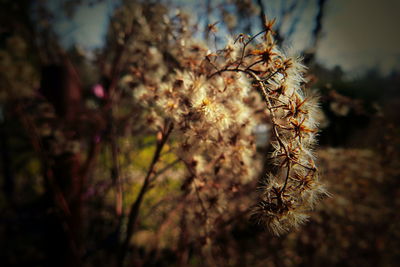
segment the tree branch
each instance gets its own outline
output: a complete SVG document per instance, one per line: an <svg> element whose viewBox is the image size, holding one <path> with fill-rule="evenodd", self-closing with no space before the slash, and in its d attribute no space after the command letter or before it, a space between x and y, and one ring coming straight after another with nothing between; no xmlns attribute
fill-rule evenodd
<svg viewBox="0 0 400 267"><path fill-rule="evenodd" d="M143 201L144 196L149 189L152 181L152 177L155 173L154 169L157 162L159 161L161 152L171 133L173 128L173 123L166 123L166 125L161 133L162 135L160 140L158 140L155 152L154 153L152 161L149 167L139 193L135 201L131 206L127 226L127 230L125 238L122 244L118 261L118 266L122 267L129 247L129 242L135 230L139 213L140 207Z"/></svg>

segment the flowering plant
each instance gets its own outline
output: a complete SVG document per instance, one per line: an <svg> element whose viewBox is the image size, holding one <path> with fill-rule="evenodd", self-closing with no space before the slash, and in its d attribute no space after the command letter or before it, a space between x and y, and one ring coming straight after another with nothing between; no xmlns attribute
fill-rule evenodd
<svg viewBox="0 0 400 267"><path fill-rule="evenodd" d="M262 183L259 203L253 210L252 218L258 223L268 226L270 230L277 235L303 223L307 218L306 211L313 207L317 199L328 193L319 181L312 150L316 139L318 110L316 97L306 93L302 87L305 81L303 77L304 67L297 58L287 56L278 48L273 39L272 22L268 22L264 30L254 36L239 35L235 40L229 40L224 48L211 53L204 44L182 42L179 48L182 70L171 71L157 67L158 74L152 77L162 77L150 82L143 81L139 87L135 88L135 99L142 108L143 116L160 134L160 140L171 133L173 138L180 144L175 150L178 157L185 165L189 174L187 184L193 184L199 198L203 195L212 196L214 206L228 201L235 196L224 193L232 191L232 185L244 184L256 177L258 168L254 165L255 151L254 138L251 133L255 126L267 118L272 126L272 143L274 150L270 157L278 167L268 173ZM202 214L208 217L213 212L201 204ZM203 188L200 194L199 183ZM265 103L261 103L261 96Z"/></svg>

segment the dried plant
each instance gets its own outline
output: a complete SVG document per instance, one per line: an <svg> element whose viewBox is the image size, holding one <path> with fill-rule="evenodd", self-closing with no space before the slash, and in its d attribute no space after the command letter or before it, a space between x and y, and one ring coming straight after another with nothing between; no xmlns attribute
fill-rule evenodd
<svg viewBox="0 0 400 267"><path fill-rule="evenodd" d="M271 21L265 25L265 30L251 37L241 34L235 39L228 40L224 48L211 53L206 46L191 42L181 42L179 52L182 69L171 72L159 67L151 82L144 82L135 91L135 98L144 109L144 115L155 129L163 129L165 123L174 125L173 137L180 143L176 153L184 163L190 174L189 184L193 184L196 190L199 183L206 188L214 188L203 183L223 184L223 178L231 184L241 184L255 178L257 168L253 166L254 150L252 130L262 119L255 115L255 109L260 108L259 95L263 97L266 105L265 116L269 117L272 128L274 153L270 156L277 166L262 182L260 200L251 217L258 223L268 226L273 233L280 234L305 222L308 216L306 212L312 208L317 200L328 193L319 181L312 150L316 139L318 110L316 97L305 93L302 87L304 83L304 68L298 58L290 57L281 52L274 41ZM217 189L206 193L197 194L200 200L202 194L215 196L214 203L223 202L223 195ZM210 215L202 204L202 213ZM154 49L153 54L159 53Z"/></svg>
<svg viewBox="0 0 400 267"><path fill-rule="evenodd" d="M360 102L331 92L325 99L336 117L346 115L343 121L333 120L335 127L323 133L334 137L334 144L343 136L351 137L349 144L355 146L354 138L380 144L377 149L339 149L328 148L316 149L319 116L318 97L306 89L310 83L298 58L289 56L279 48L279 28L260 14L265 30L253 36L241 35L223 41L218 28L227 26L231 32L248 28L241 17L252 10L252 1L233 1L239 12L237 26L207 20L207 44L196 39L198 27L190 24L188 15L159 3L129 0L121 2L110 22L104 49L93 52L93 62L78 48L65 52L45 29L39 33L29 26L23 32L21 24L11 20L14 13L5 11L12 27L5 32L0 53L2 71L0 76L4 89L0 94L0 126L3 181L0 208L7 218L0 223L6 265L23 265L76 266L101 264L107 266L246 266L288 266L333 264L362 265L397 262L400 232L398 224L398 153L398 119L389 117L387 106L374 118L369 130L362 129L363 139L348 130L351 122L358 118ZM356 86L344 86L338 72L318 67L315 78L321 86L334 88L341 93ZM32 10L30 1L6 1L13 10L26 10L25 19ZM320 198L328 194L319 180L319 168L335 198L316 204ZM278 238L249 223L249 219L269 229L276 235L291 232ZM15 258L16 251L29 250L27 255ZM310 214L310 221L298 231L291 231L308 220ZM393 75L393 89L399 83ZM318 28L313 35L318 39ZM232 7L226 7L226 16ZM211 0L206 7L212 9Z"/></svg>

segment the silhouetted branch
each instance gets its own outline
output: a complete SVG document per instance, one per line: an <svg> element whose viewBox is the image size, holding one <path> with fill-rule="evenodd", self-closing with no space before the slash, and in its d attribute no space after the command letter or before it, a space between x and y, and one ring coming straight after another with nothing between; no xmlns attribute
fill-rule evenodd
<svg viewBox="0 0 400 267"><path fill-rule="evenodd" d="M127 228L126 234L121 247L120 254L118 262L118 266L122 267L129 247L129 243L132 236L135 230L139 213L140 207L144 198L144 196L149 189L151 184L151 179L154 174L154 170L155 166L159 160L161 152L168 139L173 127L173 123L165 123L167 124L161 133L161 137L158 141L156 147L153 157L142 185L139 193L135 201L131 206L129 215L128 219Z"/></svg>

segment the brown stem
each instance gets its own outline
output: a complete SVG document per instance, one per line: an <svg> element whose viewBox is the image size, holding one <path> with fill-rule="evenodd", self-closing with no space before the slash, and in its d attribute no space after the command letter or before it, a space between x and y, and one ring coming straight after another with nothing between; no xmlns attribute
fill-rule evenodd
<svg viewBox="0 0 400 267"><path fill-rule="evenodd" d="M181 160L177 159L167 165L163 168L155 173L152 178L152 180L156 180L155 179L166 171L173 167L178 163L179 163L179 161Z"/></svg>
<svg viewBox="0 0 400 267"><path fill-rule="evenodd" d="M281 197L286 188L290 174L291 168L290 162L289 161L287 168L287 170L284 184L280 191L279 192L279 197Z"/></svg>
<svg viewBox="0 0 400 267"><path fill-rule="evenodd" d="M207 218L207 209L206 209L203 201L199 193L199 191L195 181L194 180L194 184L196 195L199 201L204 217ZM188 162L183 159L180 160L185 164L185 165L190 174L193 178L193 180L197 177L196 173Z"/></svg>
<svg viewBox="0 0 400 267"><path fill-rule="evenodd" d="M240 66L243 62L243 60L245 52L247 45L249 45L254 39L260 35L265 32L268 32L268 30L264 30L260 32L253 36L247 41L244 44L242 50L241 57L239 63L236 68L237 69L239 69Z"/></svg>
<svg viewBox="0 0 400 267"><path fill-rule="evenodd" d="M115 190L115 211L117 218L121 217L123 209L123 195L122 184L120 174L120 168L118 158L119 149L116 137L117 136L115 123L112 112L112 108L110 108L109 121L110 133L109 137L110 139L111 153L112 163L111 172L111 176Z"/></svg>
<svg viewBox="0 0 400 267"><path fill-rule="evenodd" d="M71 228L70 223L72 214L70 206L65 196L58 183L56 182L52 168L48 164L50 161L43 147L42 141L35 125L29 117L24 113L22 105L18 103L15 110L17 115L20 119L25 130L29 133L30 141L36 153L38 154L44 169L44 178L49 187L49 191L53 198L56 206L60 209L61 212L57 213L67 240L69 249L69 256L73 256L67 261L77 266L81 266L80 252L77 244L76 237ZM65 262L64 264L69 264Z"/></svg>
<svg viewBox="0 0 400 267"><path fill-rule="evenodd" d="M212 74L209 78L210 78L216 74L219 73L230 71L237 72L241 72L246 74L250 76L255 79L261 89L262 94L265 101L267 105L267 107L270 112L271 120L273 127L273 131L274 135L278 142L280 146L284 149L285 153L288 158L290 157L289 152L281 138L277 129L278 125L276 121L275 114L273 110L274 108L272 105L271 101L264 84L265 81L260 79L259 76L252 71L247 69L244 70L235 68L237 69L224 69ZM285 181L284 185L280 191L280 195L283 195L282 194L286 188L287 182L289 178L290 172L290 166L289 164L285 180ZM268 76L271 78L279 72L279 69L272 74Z"/></svg>
<svg viewBox="0 0 400 267"><path fill-rule="evenodd" d="M245 71L252 69L250 68L258 64L263 62L263 59L260 60L256 61L250 65L246 67L248 68L245 69Z"/></svg>
<svg viewBox="0 0 400 267"><path fill-rule="evenodd" d="M171 123L165 127L161 138L157 143L156 149L153 156L152 162L151 162L144 180L139 193L135 201L131 206L127 226L127 230L125 238L122 244L118 261L118 266L122 267L129 247L129 242L135 230L139 213L140 207L143 201L144 196L149 189L151 184L152 179L150 178L155 174L154 170L155 164L159 161L161 152L165 144L166 143L173 128L173 124Z"/></svg>

